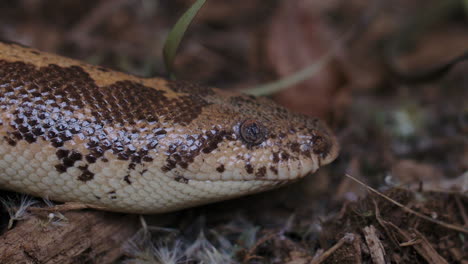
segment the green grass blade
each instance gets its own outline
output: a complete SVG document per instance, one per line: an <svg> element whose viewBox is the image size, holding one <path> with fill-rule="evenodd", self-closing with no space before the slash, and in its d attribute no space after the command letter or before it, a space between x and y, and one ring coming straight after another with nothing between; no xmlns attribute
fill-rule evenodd
<svg viewBox="0 0 468 264"><path fill-rule="evenodd" d="M167 38L163 50L163 55L166 68L171 77L173 77L173 65L176 53L182 39L187 29L191 23L193 19L204 4L205 4L206 0L197 0L179 19L172 29L169 33Z"/></svg>
<svg viewBox="0 0 468 264"><path fill-rule="evenodd" d="M257 96L261 96L268 95L275 93L288 87L290 87L300 83L312 77L326 65L330 60L332 58L333 52L329 52L322 56L318 61L303 69L291 75L276 81L257 86L256 87L244 90L242 91L245 93Z"/></svg>

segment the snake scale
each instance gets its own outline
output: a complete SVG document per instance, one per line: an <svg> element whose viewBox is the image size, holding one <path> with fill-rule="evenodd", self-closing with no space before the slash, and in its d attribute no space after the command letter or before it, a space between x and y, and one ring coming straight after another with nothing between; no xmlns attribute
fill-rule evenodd
<svg viewBox="0 0 468 264"><path fill-rule="evenodd" d="M141 78L40 51L17 44L0 42L0 188L29 194L63 202L78 202L111 211L148 214L172 211L271 189L297 180L334 160L338 153L338 145L332 133L320 120L291 112L269 100L181 81L172 81L159 78Z"/></svg>

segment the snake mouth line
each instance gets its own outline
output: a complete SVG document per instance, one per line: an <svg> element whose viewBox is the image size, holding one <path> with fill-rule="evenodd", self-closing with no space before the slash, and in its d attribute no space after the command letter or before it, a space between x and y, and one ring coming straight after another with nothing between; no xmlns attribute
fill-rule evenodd
<svg viewBox="0 0 468 264"><path fill-rule="evenodd" d="M186 179L187 181L201 183L205 182L207 183L226 182L270 182L276 184L285 184L294 182L298 181L304 177L298 177L300 178L290 179L236 179L230 179L210 180L204 180L190 179Z"/></svg>

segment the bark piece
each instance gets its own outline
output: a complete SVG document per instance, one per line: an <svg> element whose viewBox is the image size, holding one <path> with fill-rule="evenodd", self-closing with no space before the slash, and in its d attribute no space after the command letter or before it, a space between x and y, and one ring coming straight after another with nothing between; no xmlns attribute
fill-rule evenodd
<svg viewBox="0 0 468 264"><path fill-rule="evenodd" d="M137 216L111 213L99 211L72 211L63 214L69 221L56 223L47 223L47 219L36 216L32 216L26 220L18 223L17 226L0 236L0 263L113 263L124 254L121 248L122 243L130 238L139 228Z"/></svg>

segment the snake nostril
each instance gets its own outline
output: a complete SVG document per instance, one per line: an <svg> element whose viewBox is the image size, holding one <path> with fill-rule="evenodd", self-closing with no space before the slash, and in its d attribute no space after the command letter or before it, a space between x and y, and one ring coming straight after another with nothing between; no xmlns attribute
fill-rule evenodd
<svg viewBox="0 0 468 264"><path fill-rule="evenodd" d="M326 137L319 135L314 135L312 138L313 145L312 148L314 153L317 154L322 155L323 157L327 156L331 148L331 146L330 142Z"/></svg>

